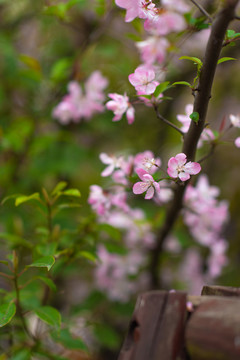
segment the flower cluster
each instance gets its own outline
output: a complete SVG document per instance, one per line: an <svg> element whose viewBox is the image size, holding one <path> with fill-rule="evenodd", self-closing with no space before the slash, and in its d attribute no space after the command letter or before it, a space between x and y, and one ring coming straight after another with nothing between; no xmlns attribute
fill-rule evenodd
<svg viewBox="0 0 240 360"><path fill-rule="evenodd" d="M98 71L94 71L87 80L84 85L84 93L79 83L75 81L71 81L68 85L68 94L64 96L62 100L53 110L53 117L57 119L61 124L66 125L72 121L78 123L82 119L89 119L96 113L104 111L103 103L105 99L104 91L108 84L108 80Z"/></svg>
<svg viewBox="0 0 240 360"><path fill-rule="evenodd" d="M231 124L233 127L240 128L240 117L238 114L237 116L232 114L229 116ZM240 137L238 137L234 140L236 141L234 142L236 147L240 148Z"/></svg>
<svg viewBox="0 0 240 360"><path fill-rule="evenodd" d="M208 262L208 272L211 278L217 277L221 272L222 268L227 262L227 258L225 254L227 247L227 243L222 237L223 228L229 216L228 211L228 203L225 201L220 201L216 199L219 194L219 190L217 187L209 185L207 177L201 174L195 187L189 184L186 190L184 201L185 208L183 213L184 221L187 225L192 235L199 244L206 246L210 249L210 254Z"/></svg>

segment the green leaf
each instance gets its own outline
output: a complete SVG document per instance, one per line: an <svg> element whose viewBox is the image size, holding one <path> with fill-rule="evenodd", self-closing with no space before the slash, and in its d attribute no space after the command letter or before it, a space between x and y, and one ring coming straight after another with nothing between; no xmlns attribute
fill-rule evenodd
<svg viewBox="0 0 240 360"><path fill-rule="evenodd" d="M51 290L56 291L57 289L57 288L54 282L49 278L43 277L44 276L39 276L35 278L38 279L45 283Z"/></svg>
<svg viewBox="0 0 240 360"><path fill-rule="evenodd" d="M5 265L8 266L8 261L4 260L0 260L0 263Z"/></svg>
<svg viewBox="0 0 240 360"><path fill-rule="evenodd" d="M67 182L63 181L62 181L60 182L59 182L53 190L51 194L52 196L56 195L67 187Z"/></svg>
<svg viewBox="0 0 240 360"><path fill-rule="evenodd" d="M72 349L87 351L88 349L86 345L80 338L76 338L72 336L72 335L68 329L63 329L59 332L61 333L55 334L57 333L52 334L53 339L57 342L59 342L63 344L65 348Z"/></svg>
<svg viewBox="0 0 240 360"><path fill-rule="evenodd" d="M170 86L181 85L185 85L191 88L192 87L191 84L185 81L177 81L179 82L175 82Z"/></svg>
<svg viewBox="0 0 240 360"><path fill-rule="evenodd" d="M70 196L77 197L81 197L81 194L79 190L77 189L68 189L66 190L62 192L61 191L61 195Z"/></svg>
<svg viewBox="0 0 240 360"><path fill-rule="evenodd" d="M82 251L78 252L77 256L79 256L87 259L91 261L92 262L96 263L99 260L95 253L92 253L88 251Z"/></svg>
<svg viewBox="0 0 240 360"><path fill-rule="evenodd" d="M185 56L183 56L178 59L180 60L184 59L192 61L197 64L201 66L202 64L202 62L199 58L195 57Z"/></svg>
<svg viewBox="0 0 240 360"><path fill-rule="evenodd" d="M32 264L28 265L28 267L46 267L48 270L49 271L55 262L55 258L52 256L47 256L43 257L33 262Z"/></svg>
<svg viewBox="0 0 240 360"><path fill-rule="evenodd" d="M20 61L24 63L27 67L37 72L41 73L41 66L38 60L28 55L24 54L20 54L19 57Z"/></svg>
<svg viewBox="0 0 240 360"><path fill-rule="evenodd" d="M63 203L65 204L61 204L57 206L59 210L71 208L77 208L81 207L81 205L76 203Z"/></svg>
<svg viewBox="0 0 240 360"><path fill-rule="evenodd" d="M50 306L43 306L36 309L34 310L35 314L43 321L48 324L48 325L53 326L59 329L61 325L61 314L54 308Z"/></svg>
<svg viewBox="0 0 240 360"><path fill-rule="evenodd" d="M171 82L167 81L165 82L164 82L160 84L157 86L153 95L157 98L159 95L169 88L169 83Z"/></svg>
<svg viewBox="0 0 240 360"><path fill-rule="evenodd" d="M14 199L22 195L19 194L14 194L10 195L6 197L5 196L1 202L1 206L2 205L6 202L11 199Z"/></svg>
<svg viewBox="0 0 240 360"><path fill-rule="evenodd" d="M35 200L39 201L40 200L40 196L39 193L34 193L28 196L24 195L22 195L17 197L15 201L15 206L18 206L23 203L31 200Z"/></svg>
<svg viewBox="0 0 240 360"><path fill-rule="evenodd" d="M121 338L119 334L112 328L106 325L100 324L102 325L98 324L95 327L94 331L95 335L101 344L111 349L116 349L118 348L121 341Z"/></svg>
<svg viewBox="0 0 240 360"><path fill-rule="evenodd" d="M228 61L233 60L237 60L237 59L229 57L224 57L220 59L219 59L217 63L218 64Z"/></svg>
<svg viewBox="0 0 240 360"><path fill-rule="evenodd" d="M31 358L31 351L28 349L22 349L18 351L14 353L14 354L11 358L11 360L30 360Z"/></svg>
<svg viewBox="0 0 240 360"><path fill-rule="evenodd" d="M228 29L226 33L227 38L229 39L234 38L235 32L234 30Z"/></svg>
<svg viewBox="0 0 240 360"><path fill-rule="evenodd" d="M12 302L8 304L4 304L0 306L0 327L2 327L9 323L15 314L16 312L16 305Z"/></svg>
<svg viewBox="0 0 240 360"><path fill-rule="evenodd" d="M189 117L196 123L198 123L199 119L199 113L197 112L193 112Z"/></svg>

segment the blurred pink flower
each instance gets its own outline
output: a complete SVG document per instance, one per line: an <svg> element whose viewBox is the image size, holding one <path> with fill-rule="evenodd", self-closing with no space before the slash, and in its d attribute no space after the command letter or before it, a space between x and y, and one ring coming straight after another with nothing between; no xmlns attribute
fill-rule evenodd
<svg viewBox="0 0 240 360"><path fill-rule="evenodd" d="M179 177L181 181L185 181L189 179L190 175L194 175L199 173L201 171L201 167L199 163L195 162L187 162L187 158L185 154L184 153L180 153L175 156L176 157L171 157L168 162L168 167L167 171L169 176L173 178L175 178Z"/></svg>
<svg viewBox="0 0 240 360"><path fill-rule="evenodd" d="M234 142L236 147L240 148L240 137L238 137L234 140L236 141Z"/></svg>
<svg viewBox="0 0 240 360"><path fill-rule="evenodd" d="M53 110L53 117L59 120L60 123L64 125L68 124L71 120L75 122L79 122L82 118L87 119L91 118L95 113L100 112L104 110L103 102L105 98L103 91L106 87L109 81L98 71L94 71L86 81L84 86L85 90L84 94L81 87L76 81L71 81L68 85L68 94L64 96L62 100Z"/></svg>
<svg viewBox="0 0 240 360"><path fill-rule="evenodd" d="M169 42L165 38L154 36L150 36L152 37L148 37L145 41L137 42L136 45L140 52L142 61L146 64L152 64L156 62L159 64L163 63L165 60L166 54L166 50L169 45Z"/></svg>
<svg viewBox="0 0 240 360"><path fill-rule="evenodd" d="M115 116L114 115L113 121L117 121L121 120L122 116L126 111L126 115L128 123L128 124L132 124L134 121L134 117L135 111L133 107L129 102L129 98L126 94L122 95L120 95L116 93L111 93L107 95L113 100L108 101L106 104L107 109L113 111Z"/></svg>
<svg viewBox="0 0 240 360"><path fill-rule="evenodd" d="M152 67L144 65L142 65L135 69L134 73L130 74L128 78L129 78L130 83L135 87L136 91L138 91L142 94L150 95L150 94L154 93L154 92L156 88L159 83L153 79L155 79L155 72Z"/></svg>
<svg viewBox="0 0 240 360"><path fill-rule="evenodd" d="M230 114L229 116L231 124L235 127L236 127L240 128L240 117L238 114L237 116Z"/></svg>
<svg viewBox="0 0 240 360"><path fill-rule="evenodd" d="M141 168L145 170L149 173L152 174L156 172L161 165L161 159L159 158L154 158L154 155L152 151L147 150L145 151L137 154L134 159L134 164L135 170Z"/></svg>
<svg viewBox="0 0 240 360"><path fill-rule="evenodd" d="M101 176L105 177L111 175L115 169L116 168L120 168L121 166L121 162L123 161L123 157L118 157L118 158L114 156L109 156L105 153L101 153L99 156L101 161L105 164L108 165L105 169L101 174Z"/></svg>
<svg viewBox="0 0 240 360"><path fill-rule="evenodd" d="M137 17L142 18L144 19L149 17L150 18L154 17L156 15L156 11L155 4L150 0L115 0L117 6L118 6L127 10L126 14L125 19L126 22L130 22L136 18Z"/></svg>
<svg viewBox="0 0 240 360"><path fill-rule="evenodd" d="M137 169L136 172L142 181L140 182L135 183L133 187L133 193L136 194L141 194L144 192L146 192L145 199L150 199L152 198L154 194L154 189L157 193L160 192L160 187L159 183L154 180L152 176L143 169Z"/></svg>

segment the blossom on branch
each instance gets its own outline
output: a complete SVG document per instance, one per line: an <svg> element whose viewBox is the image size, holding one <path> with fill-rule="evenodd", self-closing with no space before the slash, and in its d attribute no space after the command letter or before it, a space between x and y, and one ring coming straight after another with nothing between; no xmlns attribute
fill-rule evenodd
<svg viewBox="0 0 240 360"><path fill-rule="evenodd" d="M120 168L123 160L123 158L121 157L118 158L114 156L109 156L105 153L101 153L99 156L101 161L105 164L108 165L106 169L100 175L104 177L109 176L114 172L115 168Z"/></svg>
<svg viewBox="0 0 240 360"><path fill-rule="evenodd" d="M128 123L128 124L132 124L134 121L134 117L135 111L133 107L129 102L129 98L126 94L122 95L115 93L111 93L107 95L113 100L108 101L106 104L107 109L113 111L114 115L113 121L117 121L121 120L122 116L126 111L126 116Z"/></svg>
<svg viewBox="0 0 240 360"><path fill-rule="evenodd" d="M136 91L140 92L142 94L148 95L153 94L156 88L159 83L155 80L155 76L156 78L155 72L152 67L146 65L142 65L135 69L134 73L130 74L128 78L129 78L130 83L135 87Z"/></svg>
<svg viewBox="0 0 240 360"><path fill-rule="evenodd" d="M185 154L184 153L180 153L175 156L176 157L171 157L168 162L168 167L167 171L169 176L173 178L177 178L178 176L181 181L185 181L189 179L190 175L194 175L198 174L201 170L201 167L199 163L195 162L187 162L187 158Z"/></svg>
<svg viewBox="0 0 240 360"><path fill-rule="evenodd" d="M160 187L159 183L154 180L152 176L143 169L137 169L136 171L138 175L142 181L140 182L135 183L133 187L133 193L136 194L141 194L144 192L146 192L145 199L150 199L152 198L154 194L154 189L158 194L160 191Z"/></svg>

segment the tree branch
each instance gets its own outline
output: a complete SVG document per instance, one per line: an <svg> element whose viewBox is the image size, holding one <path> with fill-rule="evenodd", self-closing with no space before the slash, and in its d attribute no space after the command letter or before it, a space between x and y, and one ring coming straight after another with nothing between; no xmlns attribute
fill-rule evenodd
<svg viewBox="0 0 240 360"><path fill-rule="evenodd" d="M211 23L212 23L213 19L212 18L208 13L198 2L194 0L190 0L204 15L208 18Z"/></svg>
<svg viewBox="0 0 240 360"><path fill-rule="evenodd" d="M194 100L194 107L193 111L199 113L199 119L198 124L192 121L188 132L184 137L182 152L186 154L188 161L194 161L198 141L205 125L205 122L209 101L211 97L211 91L214 77L225 34L229 24L235 17L235 9L239 0L225 0L224 7L218 13L212 26L212 29L207 46L203 63L199 79L198 90ZM151 262L150 266L152 285L153 288L159 288L159 260L165 240L172 229L182 208L183 198L188 181L182 185L177 184L175 191L173 200L167 212L165 222L157 237L157 243L151 254Z"/></svg>

